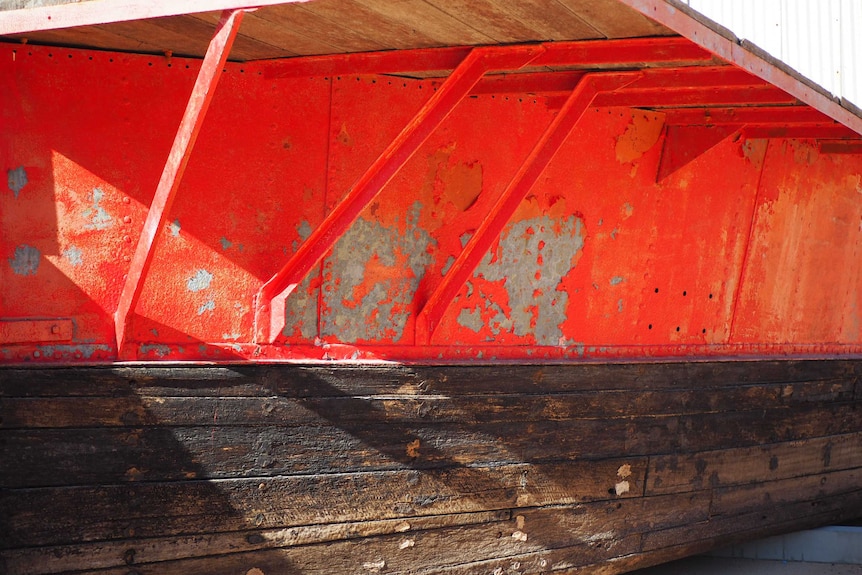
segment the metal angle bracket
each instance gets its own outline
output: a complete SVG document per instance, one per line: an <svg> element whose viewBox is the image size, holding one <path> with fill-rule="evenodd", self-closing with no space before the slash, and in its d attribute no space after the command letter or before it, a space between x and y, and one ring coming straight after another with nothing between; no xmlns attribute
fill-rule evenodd
<svg viewBox="0 0 862 575"><path fill-rule="evenodd" d="M731 136L739 132L740 125L717 125L715 126L667 126L665 130L665 137L656 180L660 182L687 165L703 154Z"/></svg>
<svg viewBox="0 0 862 575"><path fill-rule="evenodd" d="M114 317L117 354L122 358L129 316L133 313L137 303L154 254L158 239L174 200L197 137L240 24L245 10L225 10L222 15L207 50L161 176L133 256Z"/></svg>

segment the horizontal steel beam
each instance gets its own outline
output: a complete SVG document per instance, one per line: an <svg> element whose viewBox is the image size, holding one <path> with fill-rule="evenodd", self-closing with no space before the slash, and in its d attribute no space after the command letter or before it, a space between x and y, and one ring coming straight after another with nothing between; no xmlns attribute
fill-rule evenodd
<svg viewBox="0 0 862 575"><path fill-rule="evenodd" d="M287 59L263 64L263 75L268 78L344 75L383 74L440 73L444 76L461 62L470 51L471 47L437 48L329 55ZM545 52L529 65L538 68L555 67L565 67L625 66L640 67L653 64L666 64L703 63L712 60L711 54L684 38L664 37L612 40L543 43L539 44Z"/></svg>
<svg viewBox="0 0 862 575"><path fill-rule="evenodd" d="M71 1L66 4L0 11L0 35L18 34L83 26L87 26L204 12L243 9L252 9L263 6L302 2L306 0L258 0L251 2L244 0L174 0L157 2L152 0L88 0L83 2Z"/></svg>
<svg viewBox="0 0 862 575"><path fill-rule="evenodd" d="M679 109L666 111L665 121L666 125L712 125L729 124L733 125L744 124L785 124L789 125L808 124L831 124L836 122L824 114L807 106L752 106L750 107L696 108Z"/></svg>

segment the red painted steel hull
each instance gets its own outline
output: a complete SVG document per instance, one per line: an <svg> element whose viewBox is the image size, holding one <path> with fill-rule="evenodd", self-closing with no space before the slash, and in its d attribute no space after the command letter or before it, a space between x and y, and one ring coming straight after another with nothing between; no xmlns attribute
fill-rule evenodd
<svg viewBox="0 0 862 575"><path fill-rule="evenodd" d="M729 128L711 143L708 124L686 137L705 151L691 158L674 151L684 125L694 121L678 100L706 97L690 87L635 90L616 100L652 98L654 110L589 107L538 179L442 315L429 340L416 330L416 317L558 111L560 92L502 92L491 83L462 100L365 208L287 300L283 330L271 345L255 337L254 300L262 285L287 262L442 82L372 74L301 76L293 63L228 64L153 254L137 306L128 317L122 354L116 349L113 318L126 274L198 65L197 61L5 44L0 61L4 124L0 147L8 184L1 194L2 363L138 360L255 361L290 359L432 361L513 359L528 360L741 356L850 356L862 353L860 322L862 222L862 156L826 153L812 140L750 139ZM744 99L763 87L742 87L735 93L747 125L757 126ZM782 129L803 125L813 134L824 125L796 114ZM775 127L777 107L760 116ZM658 180L662 161L676 163Z"/></svg>

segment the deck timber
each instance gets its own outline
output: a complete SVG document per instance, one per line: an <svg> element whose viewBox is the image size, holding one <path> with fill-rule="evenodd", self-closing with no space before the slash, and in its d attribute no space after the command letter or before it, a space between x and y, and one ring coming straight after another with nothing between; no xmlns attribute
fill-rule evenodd
<svg viewBox="0 0 862 575"><path fill-rule="evenodd" d="M862 362L841 360L787 360L559 365L387 366L311 366L269 365L5 368L0 373L0 519L3 523L0 562L6 574L64 572L166 574L265 573L621 573L744 539L857 517L862 511L862 415L858 382Z"/></svg>

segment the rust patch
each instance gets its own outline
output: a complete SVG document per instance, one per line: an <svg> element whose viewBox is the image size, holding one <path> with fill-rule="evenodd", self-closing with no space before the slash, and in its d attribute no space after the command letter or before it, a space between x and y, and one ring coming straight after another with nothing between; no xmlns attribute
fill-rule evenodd
<svg viewBox="0 0 862 575"><path fill-rule="evenodd" d="M615 150L617 161L622 164L629 163L641 157L656 144L661 135L664 124L662 116L645 114L635 114L623 134L617 138Z"/></svg>

